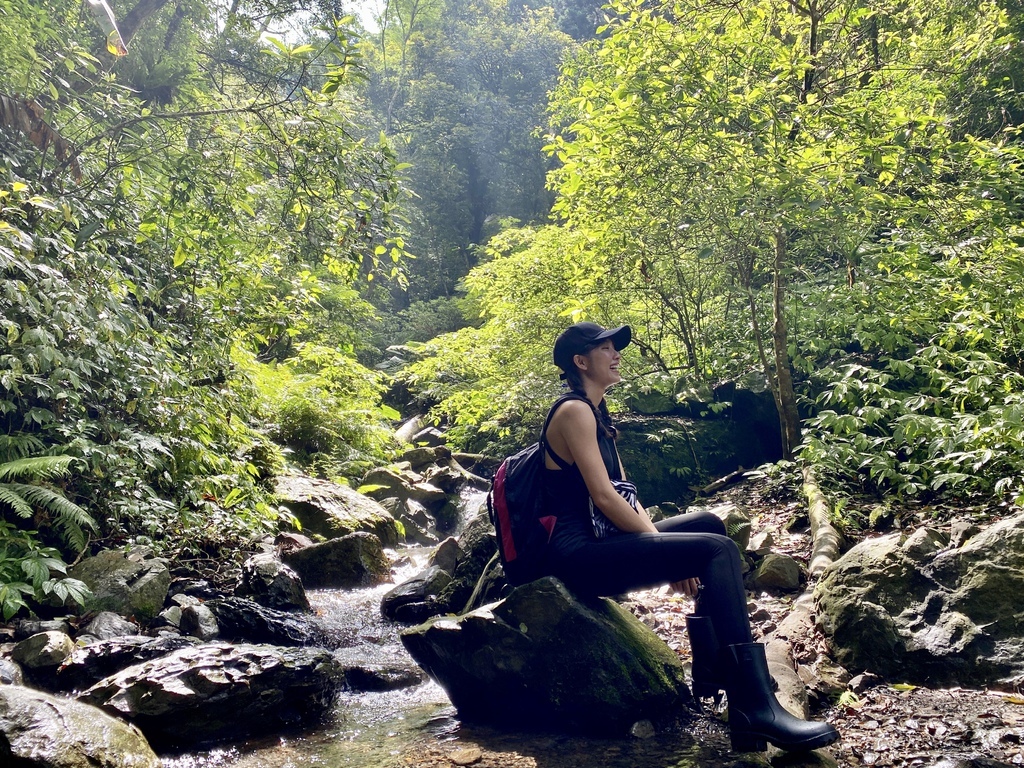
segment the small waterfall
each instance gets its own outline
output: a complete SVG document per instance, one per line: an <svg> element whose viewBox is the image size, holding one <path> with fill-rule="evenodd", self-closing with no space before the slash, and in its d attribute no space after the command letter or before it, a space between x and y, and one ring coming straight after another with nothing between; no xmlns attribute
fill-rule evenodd
<svg viewBox="0 0 1024 768"><path fill-rule="evenodd" d="M476 488L467 483L460 490L458 496L458 522L454 535L459 536L462 532L467 522L476 514L482 511L486 514L486 501L487 491Z"/></svg>

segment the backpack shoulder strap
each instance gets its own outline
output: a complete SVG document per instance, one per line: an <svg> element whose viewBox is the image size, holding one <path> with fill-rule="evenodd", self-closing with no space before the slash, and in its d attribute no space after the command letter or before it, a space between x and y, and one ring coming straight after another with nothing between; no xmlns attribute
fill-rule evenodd
<svg viewBox="0 0 1024 768"><path fill-rule="evenodd" d="M546 432L555 413L560 406L564 403L571 400L581 400L587 403L594 410L593 406L587 398L575 392L569 392L559 397L551 407L545 420L541 433L539 441L543 449L544 453L551 457L554 462L563 470L569 469L572 465L567 462L553 451L549 447L546 440Z"/></svg>

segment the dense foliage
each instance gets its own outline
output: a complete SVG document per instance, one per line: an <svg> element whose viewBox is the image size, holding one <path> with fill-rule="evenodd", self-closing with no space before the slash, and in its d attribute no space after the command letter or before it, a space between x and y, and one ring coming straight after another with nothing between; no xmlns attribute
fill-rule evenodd
<svg viewBox="0 0 1024 768"><path fill-rule="evenodd" d="M381 376L355 363L357 324L373 313L357 289L373 276L393 278L404 246L392 220L402 193L395 175L397 161L387 141L365 139L340 91L357 71L356 44L344 24L331 24L297 47L260 36L255 7L237 3L226 17L214 5L151 3L115 8L119 31L98 25L85 4L63 0L42 3L0 2L0 137L0 287L4 308L0 341L0 472L2 608L6 616L24 606L24 597L76 597L81 585L58 579L62 563L94 545L147 542L184 556L218 555L224 547L277 528L279 514L268 496L285 447L294 459L332 476L358 477L367 464L387 455L390 412L381 408ZM324 313L338 302L345 311Z"/></svg>

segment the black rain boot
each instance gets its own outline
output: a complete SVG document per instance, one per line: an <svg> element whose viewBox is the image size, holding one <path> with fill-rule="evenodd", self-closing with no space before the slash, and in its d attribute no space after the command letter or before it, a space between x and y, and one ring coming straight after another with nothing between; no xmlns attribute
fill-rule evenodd
<svg viewBox="0 0 1024 768"><path fill-rule="evenodd" d="M685 618L692 656L692 692L695 698L714 698L717 708L722 699L721 692L726 690L726 675L721 666L721 650L711 617L692 613ZM770 685L772 691L778 691L778 683L772 675Z"/></svg>
<svg viewBox="0 0 1024 768"><path fill-rule="evenodd" d="M720 648L711 618L694 614L686 617L685 621L692 654L692 692L695 698L716 698L716 705L721 699L720 692L726 688L719 666Z"/></svg>
<svg viewBox="0 0 1024 768"><path fill-rule="evenodd" d="M791 714L781 706L772 692L764 645L759 643L729 645L723 652L723 664L727 672L728 717L732 748L736 752L765 751L769 742L782 750L793 751L809 751L831 744L839 738L839 734L833 726L825 722L806 721Z"/></svg>

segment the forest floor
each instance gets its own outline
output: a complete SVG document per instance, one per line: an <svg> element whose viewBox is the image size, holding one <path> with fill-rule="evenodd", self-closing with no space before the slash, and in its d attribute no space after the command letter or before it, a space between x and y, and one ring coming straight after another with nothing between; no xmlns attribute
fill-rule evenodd
<svg viewBox="0 0 1024 768"><path fill-rule="evenodd" d="M1024 699L1019 692L958 688L936 689L909 685L901 680L883 680L867 675L852 679L852 689L843 694L851 676L830 661L827 641L812 628L805 639L793 642L793 655L808 686L813 718L829 720L841 733L841 740L806 763L778 753L767 755L772 765L871 766L898 768L990 768L1024 765ZM791 524L803 516L804 500L762 478L748 479L700 502L705 505L732 502L747 510L753 519L752 533L769 532L773 538L772 551L790 555L806 564L810 551L810 535L805 526ZM472 765L481 768L542 768L552 764L550 750L523 750L523 745L503 747L497 738L472 740L471 732L453 741L422 745L419 750L403 755L402 765L412 768L439 768L455 765ZM631 594L626 605L686 660L690 654L685 631L685 616L692 608L691 601L663 589ZM751 618L756 640L768 635L788 612L797 594L750 594ZM558 768L596 768L603 765L620 765L622 761L582 757L578 749L568 749ZM642 759L637 751L634 765L667 768L678 763L666 754L661 762L649 751ZM712 715L704 715L710 738L722 740L724 730ZM755 766L741 758L739 762L715 762L722 766ZM627 754L632 747L624 743L620 750Z"/></svg>

